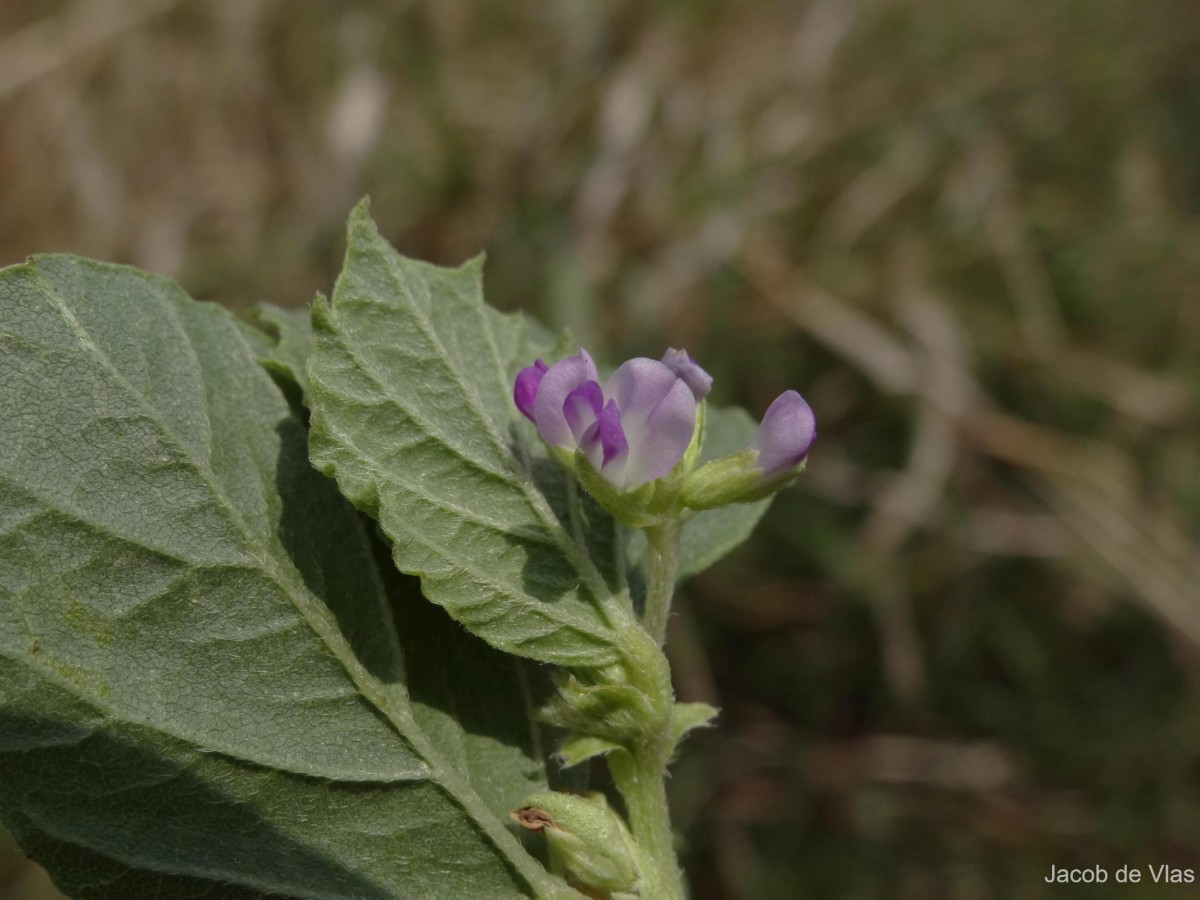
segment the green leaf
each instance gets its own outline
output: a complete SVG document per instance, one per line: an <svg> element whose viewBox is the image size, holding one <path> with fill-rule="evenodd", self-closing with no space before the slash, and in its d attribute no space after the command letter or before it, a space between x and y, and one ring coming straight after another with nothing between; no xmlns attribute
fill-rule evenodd
<svg viewBox="0 0 1200 900"><path fill-rule="evenodd" d="M256 360L262 349L247 329L218 307L193 302L169 281L72 257L42 257L0 272L0 723L0 814L26 850L47 865L65 890L79 898L197 897L258 898L273 895L332 898L575 896L522 849L503 819L512 803L546 783L542 751L527 719L539 689L518 669L479 643L477 659L446 620L427 621L429 609L404 581L377 568L371 536L356 513L307 462L305 429ZM434 679L434 653L454 669ZM395 619L406 628L402 648Z"/></svg>
<svg viewBox="0 0 1200 900"><path fill-rule="evenodd" d="M675 705L673 712L672 731L672 743L677 746L688 732L700 728L712 726L712 721L720 712L714 707L705 703L681 703Z"/></svg>
<svg viewBox="0 0 1200 900"><path fill-rule="evenodd" d="M559 749L558 754L565 766L572 767L593 758L606 755L615 751L620 751L624 749L622 745L614 741L592 735L572 735L564 741Z"/></svg>
<svg viewBox="0 0 1200 900"><path fill-rule="evenodd" d="M421 576L423 593L493 646L534 659L573 666L601 666L616 660L620 628L637 626L614 597L621 587L615 524L585 496L546 453L531 426L517 413L510 394L516 371L548 348L521 317L501 314L484 305L480 285L481 259L452 270L404 259L383 240L369 217L365 201L351 214L346 262L329 304L319 300L314 308L314 347L308 363L312 417L311 449L314 465L335 478L344 495L380 522L401 571Z"/></svg>
<svg viewBox="0 0 1200 900"><path fill-rule="evenodd" d="M287 309L267 303L261 303L252 310L252 319L269 333L271 340L261 359L262 363L276 380L295 385L303 395L308 393L306 366L312 343L311 311L309 307L298 309Z"/></svg>
<svg viewBox="0 0 1200 900"><path fill-rule="evenodd" d="M528 777L544 780L541 764L549 755L543 744L548 740L533 716L553 690L546 671L535 664L495 650L455 624L446 613L421 596L417 579L400 576L393 568L386 548L372 540L383 579L387 582L406 662L407 686L419 721L448 758L494 772L535 770ZM307 360L312 348L311 308L286 309L263 303L254 309L252 317L272 334L259 359L286 392L289 384L302 393L293 406L307 407ZM490 806L504 816L513 804L513 785L494 775L476 787L484 794L489 786L498 789ZM536 750L532 764L526 753L526 747ZM495 737L507 734L508 742L498 742ZM507 750L508 759L497 758Z"/></svg>

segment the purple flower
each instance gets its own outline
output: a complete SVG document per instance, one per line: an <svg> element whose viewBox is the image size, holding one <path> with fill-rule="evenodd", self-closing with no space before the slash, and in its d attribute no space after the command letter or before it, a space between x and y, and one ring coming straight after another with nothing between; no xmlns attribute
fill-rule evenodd
<svg viewBox="0 0 1200 900"><path fill-rule="evenodd" d="M530 420L534 422L533 408L538 387L549 366L542 360L538 358L533 366L525 368L518 374L514 388L514 400L520 411Z"/></svg>
<svg viewBox="0 0 1200 900"><path fill-rule="evenodd" d="M592 467L607 481L620 490L630 490L667 475L683 457L695 430L698 398L704 395L712 379L681 350L682 361L672 356L673 365L644 358L628 359L602 386L593 361L585 349L548 367L541 360L519 372L514 389L514 402L535 425L546 444L570 451L582 450Z"/></svg>
<svg viewBox="0 0 1200 900"><path fill-rule="evenodd" d="M817 436L815 416L809 404L795 390L788 390L779 396L766 411L750 448L758 452L756 466L761 469L764 478L794 467L806 457Z"/></svg>
<svg viewBox="0 0 1200 900"><path fill-rule="evenodd" d="M685 350L677 350L670 347L661 361L687 384L698 402L704 399L710 393L713 379Z"/></svg>

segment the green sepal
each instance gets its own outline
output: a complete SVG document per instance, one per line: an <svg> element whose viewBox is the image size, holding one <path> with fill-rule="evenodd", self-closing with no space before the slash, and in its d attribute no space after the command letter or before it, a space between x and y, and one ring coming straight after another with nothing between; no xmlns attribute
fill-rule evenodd
<svg viewBox="0 0 1200 900"><path fill-rule="evenodd" d="M572 735L562 745L557 754L565 767L572 767L593 758L606 755L623 749L622 745L607 739L591 735Z"/></svg>
<svg viewBox="0 0 1200 900"><path fill-rule="evenodd" d="M582 450L572 452L551 446L550 451L559 462L576 476L587 492L607 511L626 527L640 529L658 525L680 514L679 497L682 486L699 461L705 433L706 403L702 402L698 407L696 424L690 443L679 463L666 476L629 491L622 491L611 484L595 468Z"/></svg>
<svg viewBox="0 0 1200 900"><path fill-rule="evenodd" d="M757 466L758 452L750 448L715 460L690 473L681 484L679 497L685 507L695 510L713 509L737 503L751 503L767 498L788 485L804 470L807 461L802 461L796 466L767 478L763 477L762 470Z"/></svg>
<svg viewBox="0 0 1200 900"><path fill-rule="evenodd" d="M677 748L687 733L698 728L709 727L713 724L712 720L718 715L719 711L714 707L705 703L681 703L674 706L672 721L672 746Z"/></svg>
<svg viewBox="0 0 1200 900"><path fill-rule="evenodd" d="M547 450L552 457L569 472L576 475L576 453L566 448L546 444Z"/></svg>
<svg viewBox="0 0 1200 900"><path fill-rule="evenodd" d="M541 719L570 731L575 737L593 737L602 739L616 746L624 746L640 740L653 730L661 717L659 709L643 691L630 684L585 684L572 674L559 680L557 696L541 711Z"/></svg>
<svg viewBox="0 0 1200 900"><path fill-rule="evenodd" d="M677 473L682 476L692 472L699 462L706 432L707 402L702 400L698 405L696 423L691 441L679 465L669 474L668 478Z"/></svg>
<svg viewBox="0 0 1200 900"><path fill-rule="evenodd" d="M552 870L573 882L604 891L629 891L639 882L638 856L632 836L621 817L611 809L602 793L594 792L584 795L559 792L538 792L525 798L522 807L512 812L511 817L526 830L541 832L546 837Z"/></svg>
<svg viewBox="0 0 1200 900"><path fill-rule="evenodd" d="M571 463L568 467L576 476L587 492L607 511L623 524L631 528L643 528L656 523L660 517L649 512L662 479L648 483L630 491L622 491L606 480L592 465L582 450L576 450L571 456Z"/></svg>
<svg viewBox="0 0 1200 900"><path fill-rule="evenodd" d="M620 663L559 675L556 679L557 694L540 712L541 719L565 729L575 738L590 737L599 738L617 746L626 747L649 740L669 729L673 710L670 670L665 657L655 641L640 628L634 628L624 635L623 659Z"/></svg>

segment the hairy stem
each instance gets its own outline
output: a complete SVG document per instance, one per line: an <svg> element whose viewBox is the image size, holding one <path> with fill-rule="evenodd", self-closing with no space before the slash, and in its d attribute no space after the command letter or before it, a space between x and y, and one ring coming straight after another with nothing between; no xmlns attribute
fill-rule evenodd
<svg viewBox="0 0 1200 900"><path fill-rule="evenodd" d="M669 752L662 741L661 745L643 746L628 752L619 752L609 755L609 763L615 784L625 799L630 827L637 845L642 878L641 897L657 900L683 900L684 894L681 871L675 857L670 817L665 788L665 773Z"/></svg>
<svg viewBox="0 0 1200 900"><path fill-rule="evenodd" d="M649 547L647 562L647 585L643 621L646 630L661 647L665 643L666 629L678 571L680 523L676 519L662 524L645 529Z"/></svg>
<svg viewBox="0 0 1200 900"><path fill-rule="evenodd" d="M657 709L656 719L642 739L608 756L610 769L616 786L626 801L630 829L637 845L642 879L641 896L658 900L682 900L685 896L681 871L676 860L665 782L667 765L674 748L674 696L668 663L662 649L678 568L679 525L678 520L645 529L649 545L647 561L647 587L643 621L645 634L631 645L630 664L635 680Z"/></svg>

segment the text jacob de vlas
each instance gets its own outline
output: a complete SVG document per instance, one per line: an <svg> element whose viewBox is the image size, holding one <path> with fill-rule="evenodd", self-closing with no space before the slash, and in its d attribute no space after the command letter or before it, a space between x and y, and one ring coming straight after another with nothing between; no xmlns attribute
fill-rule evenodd
<svg viewBox="0 0 1200 900"><path fill-rule="evenodd" d="M1055 884L1104 883L1111 879L1118 883L1133 883L1148 882L1164 884L1192 884L1196 881L1194 869L1182 868L1167 865L1149 865L1144 868L1136 866L1123 865L1111 873L1100 865L1082 868L1063 868L1052 864L1050 872L1044 879L1047 883Z"/></svg>

